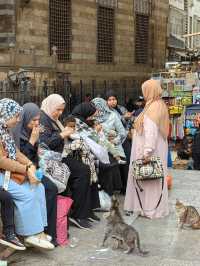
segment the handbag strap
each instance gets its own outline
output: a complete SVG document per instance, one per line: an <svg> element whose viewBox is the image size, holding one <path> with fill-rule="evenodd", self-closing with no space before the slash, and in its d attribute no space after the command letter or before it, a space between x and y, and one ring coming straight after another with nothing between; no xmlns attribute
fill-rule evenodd
<svg viewBox="0 0 200 266"><path fill-rule="evenodd" d="M142 204L139 194L137 187L135 186L136 191L140 206L142 210L147 212L150 211L156 210L160 204L162 198L164 185L164 177L162 177L162 187L161 194L159 198L158 202L155 208L151 210L144 210ZM137 185L140 189L141 193L143 190L140 185L139 186L137 179L136 181Z"/></svg>
<svg viewBox="0 0 200 266"><path fill-rule="evenodd" d="M6 192L8 189L8 188L10 180L11 172L9 171L5 171L4 180L3 184L3 188Z"/></svg>

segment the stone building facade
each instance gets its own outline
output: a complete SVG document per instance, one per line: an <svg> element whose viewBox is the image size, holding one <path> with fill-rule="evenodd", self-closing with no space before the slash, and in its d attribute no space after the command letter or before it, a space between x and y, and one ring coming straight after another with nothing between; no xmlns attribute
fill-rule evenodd
<svg viewBox="0 0 200 266"><path fill-rule="evenodd" d="M168 31L169 35L168 42L168 60L171 61L180 61L181 57L185 56L185 50L186 46L184 37L182 36L186 33L187 29L187 5L185 4L185 0L169 0L169 10Z"/></svg>
<svg viewBox="0 0 200 266"><path fill-rule="evenodd" d="M167 24L168 11L169 7L168 0L53 0L0 0L0 71L6 71L11 68L14 69L21 67L44 73L50 78L57 72L68 73L70 79L75 83L81 80L131 80L142 81L153 71L163 68L166 56ZM62 50L65 54L65 47L69 57L62 57ZM61 54L61 60L57 60L56 54ZM68 19L62 20L67 13ZM62 36L66 33L66 42ZM66 24L69 29L64 29ZM57 41L56 42L56 38L61 38Z"/></svg>

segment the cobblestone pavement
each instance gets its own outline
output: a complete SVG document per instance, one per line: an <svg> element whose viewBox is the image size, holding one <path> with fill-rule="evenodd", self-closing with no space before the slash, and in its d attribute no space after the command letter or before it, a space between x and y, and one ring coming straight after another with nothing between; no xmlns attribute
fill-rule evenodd
<svg viewBox="0 0 200 266"><path fill-rule="evenodd" d="M79 239L78 245L73 248L69 247L57 248L53 251L49 252L44 252L33 249L29 249L24 252L18 252L11 257L12 261L16 260L16 264L13 261L12 265L23 266L67 266L104 265L127 266L131 265L140 266L200 266L200 231L185 230L181 231L177 230L174 206L176 197L188 204L195 205L200 211L200 172L192 171L173 170L172 173L174 180L173 188L169 193L170 215L166 219L151 220L139 218L134 221L135 228L140 232L142 248L150 250L150 254L146 257L139 256L135 253L127 255L120 250L114 251L110 249L102 249L100 246L103 237L105 225L105 221L102 217L101 223L95 225L92 232L80 230L72 227L70 229L70 235Z"/></svg>

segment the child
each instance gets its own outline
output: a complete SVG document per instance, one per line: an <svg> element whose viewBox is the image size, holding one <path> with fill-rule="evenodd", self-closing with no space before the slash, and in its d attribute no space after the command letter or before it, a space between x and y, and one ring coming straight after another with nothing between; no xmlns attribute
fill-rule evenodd
<svg viewBox="0 0 200 266"><path fill-rule="evenodd" d="M9 192L6 191L1 188L0 191L1 214L1 215L3 226L3 235L0 240L1 245L2 244L10 247L17 250L25 250L26 248L19 240L16 235L15 233L14 226L14 203L11 196Z"/></svg>
<svg viewBox="0 0 200 266"><path fill-rule="evenodd" d="M90 150L88 146L76 131L76 120L74 117L70 116L65 119L64 124L65 127L69 127L73 129L75 133L71 134L70 138L69 138L65 141L65 143L62 155L63 158L69 156L67 155L71 155L90 167L91 175L91 183L96 183L98 178L97 179L97 175L95 165L94 157Z"/></svg>
<svg viewBox="0 0 200 266"><path fill-rule="evenodd" d="M126 164L126 161L121 159L121 158L125 158L125 154L124 154L123 150L121 150L119 146L116 145L117 134L116 131L112 130L105 134L100 123L94 120L91 120L87 122L88 126L89 126L94 129L94 133L92 137L94 141L106 148L113 156L117 161L120 164Z"/></svg>

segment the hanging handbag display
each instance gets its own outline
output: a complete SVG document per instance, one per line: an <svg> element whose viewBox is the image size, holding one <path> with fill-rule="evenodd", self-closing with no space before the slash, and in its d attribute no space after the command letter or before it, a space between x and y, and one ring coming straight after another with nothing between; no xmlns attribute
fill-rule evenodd
<svg viewBox="0 0 200 266"><path fill-rule="evenodd" d="M158 207L161 201L162 197L162 193L164 185L164 172L162 164L160 157L156 156L151 156L150 160L148 163L144 163L144 161L143 159L139 159L133 162L133 169L132 167L133 173L133 177L135 180L137 185L140 190L140 192L143 192L142 183L146 181L152 181L160 179L162 180L162 189L160 197L156 206L155 209ZM140 206L142 209L143 210L142 204L137 187L135 186L136 191L138 198ZM148 211L152 211L150 210L145 210Z"/></svg>

